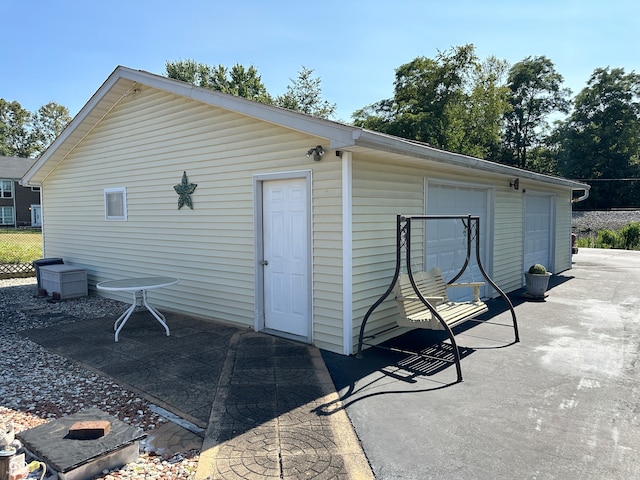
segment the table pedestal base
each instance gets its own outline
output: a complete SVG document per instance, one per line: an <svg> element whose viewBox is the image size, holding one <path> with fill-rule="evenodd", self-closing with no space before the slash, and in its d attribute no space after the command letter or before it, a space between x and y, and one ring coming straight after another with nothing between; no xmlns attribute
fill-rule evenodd
<svg viewBox="0 0 640 480"><path fill-rule="evenodd" d="M138 305L138 302L141 301L142 305L149 311L164 328L168 337L170 332L163 314L158 311L148 303L147 298L146 290L137 290L133 292L133 303L116 321L114 325L115 335L115 342L118 342L118 337L120 332L126 323L127 321Z"/></svg>

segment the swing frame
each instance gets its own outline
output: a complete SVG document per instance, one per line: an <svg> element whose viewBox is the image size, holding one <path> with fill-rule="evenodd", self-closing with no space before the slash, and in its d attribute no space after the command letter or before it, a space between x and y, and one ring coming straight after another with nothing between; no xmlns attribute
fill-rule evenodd
<svg viewBox="0 0 640 480"><path fill-rule="evenodd" d="M402 250L405 249L405 256L406 270L411 284L416 295L424 305L439 322L451 343L454 356L454 360L445 360L455 362L458 382L462 382L461 357L460 352L451 327L437 310L421 293L414 278L411 263L411 230L413 221L422 221L426 232L428 220L461 220L466 231L466 258L460 270L446 285L452 285L461 277L469 265L471 258L471 252L474 245L477 264L482 275L487 282L505 301L511 313L515 339L514 343L520 342L516 315L512 302L508 297L489 276L483 266L480 256L480 217L471 215L406 215L398 214L396 220L396 264L393 278L389 286L382 296L368 309L361 324L358 340L357 356L360 357L363 345L391 350L430 358L430 356L416 352L412 352L365 342L365 339L372 339L382 334L399 327L395 325L371 335L365 336L364 334L367 322L372 314L392 292L399 278L402 264ZM473 316L465 320L473 320Z"/></svg>

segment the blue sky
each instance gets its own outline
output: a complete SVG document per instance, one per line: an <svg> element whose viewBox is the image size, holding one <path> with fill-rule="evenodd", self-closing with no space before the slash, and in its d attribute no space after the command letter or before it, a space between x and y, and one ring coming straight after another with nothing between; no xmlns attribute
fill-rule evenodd
<svg viewBox="0 0 640 480"><path fill-rule="evenodd" d="M163 75L166 61L190 58L211 65L255 65L271 95L281 94L304 65L322 80L323 98L338 105L336 119L350 121L354 110L393 95L394 69L418 56L435 57L437 52L472 42L480 59L493 55L514 64L528 56L546 55L575 94L584 87L594 68L610 66L640 73L639 25L640 3L636 0L388 0L324 0L319 2L279 0L111 0L106 2L86 0L0 0L0 9L3 70L0 76L0 98L17 101L30 112L51 101L66 106L74 116L119 64Z"/></svg>

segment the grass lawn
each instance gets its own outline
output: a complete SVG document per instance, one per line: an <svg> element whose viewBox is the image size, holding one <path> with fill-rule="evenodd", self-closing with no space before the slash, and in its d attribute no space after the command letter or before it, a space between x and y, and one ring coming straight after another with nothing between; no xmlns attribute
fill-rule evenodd
<svg viewBox="0 0 640 480"><path fill-rule="evenodd" d="M37 259L42 258L42 234L40 230L28 230L0 229L0 264L20 264L25 263L29 264Z"/></svg>

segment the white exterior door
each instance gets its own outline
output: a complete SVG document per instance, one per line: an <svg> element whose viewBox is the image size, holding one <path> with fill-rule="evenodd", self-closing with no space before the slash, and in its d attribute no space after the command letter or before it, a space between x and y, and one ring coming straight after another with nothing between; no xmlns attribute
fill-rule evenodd
<svg viewBox="0 0 640 480"><path fill-rule="evenodd" d="M471 215L480 217L480 256L487 271L486 247L489 236L488 221L488 189L461 185L431 183L427 185L427 200L426 211L428 215ZM465 261L467 248L465 228L460 220L428 220L426 224L426 258L427 270L437 266L441 269L445 281L451 280L459 271ZM473 240L470 263L465 272L458 282L471 281L484 281L475 257L475 240ZM472 291L461 289L449 289L448 294L451 300L460 300L472 297ZM488 296L486 288L481 291L481 296Z"/></svg>
<svg viewBox="0 0 640 480"><path fill-rule="evenodd" d="M543 195L527 194L525 198L525 221L524 244L524 264L525 272L532 265L538 263L544 265L550 272L554 267L552 260L552 245L553 231L552 224L554 203L552 195Z"/></svg>
<svg viewBox="0 0 640 480"><path fill-rule="evenodd" d="M264 306L265 328L303 337L310 338L311 324L310 265L310 237L308 196L306 179L296 179L276 180L263 182L263 250Z"/></svg>
<svg viewBox="0 0 640 480"><path fill-rule="evenodd" d="M31 226L36 227L40 227L42 226L41 205L31 205Z"/></svg>

